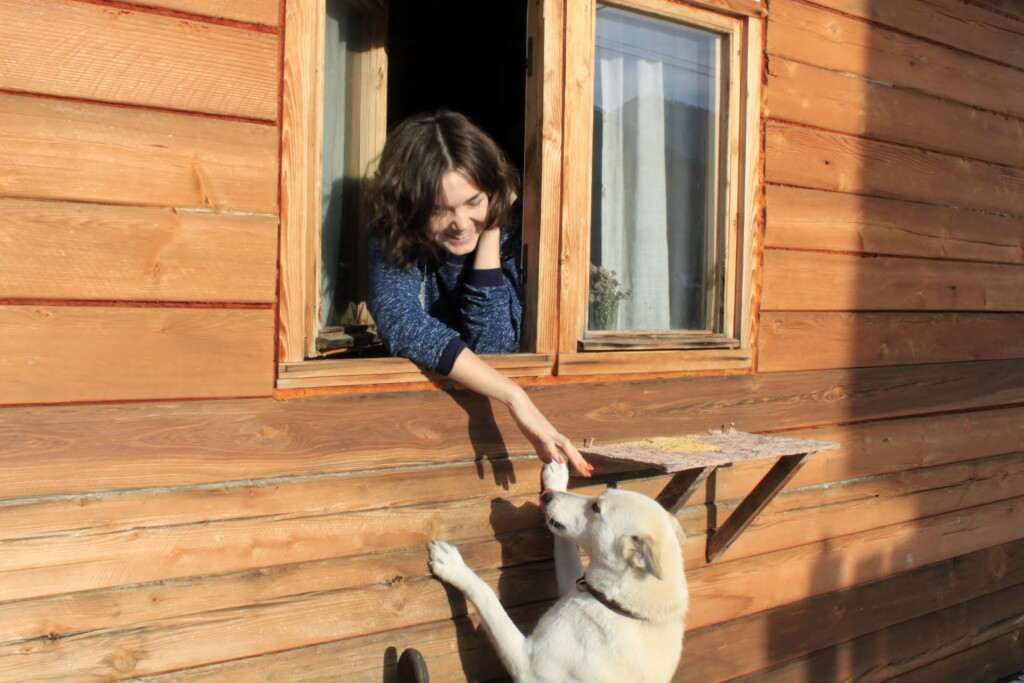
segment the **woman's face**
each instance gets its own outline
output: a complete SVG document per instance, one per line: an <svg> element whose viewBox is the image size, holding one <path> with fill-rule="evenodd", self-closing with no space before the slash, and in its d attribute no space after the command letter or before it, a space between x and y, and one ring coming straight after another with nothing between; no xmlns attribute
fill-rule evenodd
<svg viewBox="0 0 1024 683"><path fill-rule="evenodd" d="M476 248L480 233L487 227L486 223L488 214L489 198L482 190L458 171L449 170L442 177L442 194L427 225L427 231L429 238L453 255L465 255L473 252Z"/></svg>

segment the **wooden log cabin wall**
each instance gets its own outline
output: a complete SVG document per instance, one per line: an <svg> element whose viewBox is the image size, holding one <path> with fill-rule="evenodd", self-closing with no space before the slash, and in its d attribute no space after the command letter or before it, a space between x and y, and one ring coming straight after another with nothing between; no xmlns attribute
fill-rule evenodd
<svg viewBox="0 0 1024 683"><path fill-rule="evenodd" d="M291 392L274 389L281 357L279 235L294 208L281 200L282 150L288 146L285 40L295 0L4 0L0 10L0 404L0 681L391 681L400 651L416 646L437 681L492 680L503 675L471 609L428 574L425 543L435 537L453 540L527 627L555 595L549 541L535 504L540 466L503 410L465 392L428 383ZM706 0L700 7L763 18L763 153L755 166L757 260L752 363L741 370L618 375L551 372L525 381L540 408L574 439L618 440L699 432L731 422L741 430L839 442L813 459L720 561L704 563L704 537L769 466L753 462L718 472L681 513L692 598L685 649L675 681L994 681L1024 668L1024 75L1024 24L1019 4L945 0ZM548 0L543 7L557 19L580 8ZM664 481L635 484L651 492ZM562 145L560 129L545 144Z"/></svg>

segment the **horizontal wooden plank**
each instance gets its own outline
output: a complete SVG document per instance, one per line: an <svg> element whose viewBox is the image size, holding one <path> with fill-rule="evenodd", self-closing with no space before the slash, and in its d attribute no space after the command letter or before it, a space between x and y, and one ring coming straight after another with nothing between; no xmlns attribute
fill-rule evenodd
<svg viewBox="0 0 1024 683"><path fill-rule="evenodd" d="M771 183L906 200L1024 217L1024 170L1001 166L903 146L779 123L768 123L766 140L766 180Z"/></svg>
<svg viewBox="0 0 1024 683"><path fill-rule="evenodd" d="M175 397L219 397L268 395L272 392L274 311L267 309L142 308L91 306L0 305L0 404L133 400Z"/></svg>
<svg viewBox="0 0 1024 683"><path fill-rule="evenodd" d="M30 93L275 121L278 107L279 35L240 27L191 21L177 17L71 0L10 0L0 4L0 41L7 47L6 67L0 80L0 88Z"/></svg>
<svg viewBox="0 0 1024 683"><path fill-rule="evenodd" d="M889 257L864 257L851 255L777 250L765 250L764 262L762 311L897 311L1016 312L1024 311L1024 266L988 264Z"/></svg>
<svg viewBox="0 0 1024 683"><path fill-rule="evenodd" d="M763 555L718 563L687 572L691 610L687 625L697 628L729 621L899 573L1024 538L1017 516L1024 512L1024 499L1017 498L847 536L834 537L826 543L800 546Z"/></svg>
<svg viewBox="0 0 1024 683"><path fill-rule="evenodd" d="M766 89L769 113L772 118L921 148L1019 168L1024 166L1024 138L1019 120L902 88L889 86L875 81L788 60L782 57L772 57L769 62L769 79Z"/></svg>
<svg viewBox="0 0 1024 683"><path fill-rule="evenodd" d="M58 101L0 93L0 196L277 214L278 134L274 126L83 103Z"/></svg>
<svg viewBox="0 0 1024 683"><path fill-rule="evenodd" d="M259 24L276 27L280 24L281 0L131 0L131 4L192 14L207 17Z"/></svg>
<svg viewBox="0 0 1024 683"><path fill-rule="evenodd" d="M92 632L70 636L53 643L43 641L0 646L0 681L35 680L39 681L84 680L108 677L114 672L122 678L146 675L379 632L407 625L447 619L453 612L440 581L427 577L349 591L331 591L298 595L257 605L248 605L235 609L176 616L120 632ZM495 587L511 593L541 592L541 578L532 567L521 570L483 572L483 578ZM553 572L549 564L544 568L549 592L554 590Z"/></svg>
<svg viewBox="0 0 1024 683"><path fill-rule="evenodd" d="M888 681L899 675L961 651L976 642L982 642L1024 628L1024 613L1019 609L1024 600L1024 583L1014 587L913 620L798 659L769 671L760 672L753 676L735 679L744 683L814 683L826 680Z"/></svg>
<svg viewBox="0 0 1024 683"><path fill-rule="evenodd" d="M1018 115L1024 114L1024 90L1021 86L1020 71L925 40L917 39L878 27L867 22L794 0L785 0L772 3L767 47L770 54L840 72L849 73L997 112Z"/></svg>
<svg viewBox="0 0 1024 683"><path fill-rule="evenodd" d="M1019 630L1009 632L978 644L972 643L969 648L891 679L895 683L927 683L935 681L965 681L974 679L988 681L999 681L1003 683L1012 683L1012 677L1020 678L1019 674L1024 671L1024 641Z"/></svg>
<svg viewBox="0 0 1024 683"><path fill-rule="evenodd" d="M560 354L558 358L558 375L562 377L616 375L633 373L638 374L657 372L695 372L749 369L752 365L752 352L747 349L710 349L698 351L594 351Z"/></svg>
<svg viewBox="0 0 1024 683"><path fill-rule="evenodd" d="M306 590L280 598L279 570L237 575L235 581L248 577L250 588L241 594L222 589L210 603L185 594L177 617L158 616L177 602L166 599L171 591L181 592L187 582L158 583L128 590L84 594L79 598L94 601L102 594L108 602L100 612L120 621L140 616L129 608L135 603L152 605L141 613L153 615L154 621L121 630L103 630L11 644L0 648L1 671L23 674L27 665L39 676L56 671L96 675L113 660L122 661L128 672L139 675L295 647L440 619L465 613L465 603L449 604L439 583L426 578L425 548L416 549L420 567L417 574L397 574L365 589ZM850 586L1017 539L1021 532L1013 522L1020 513L1019 505L1009 501L880 531L839 538L830 544L774 553L768 557L726 563L689 573L695 608L690 619L692 629L723 622ZM466 560L497 588L508 605L547 593L538 583L539 579L553 584L551 566L530 566L497 572L480 564L481 557L470 547ZM70 613L78 596L66 596L62 610L23 611L19 624L32 619L54 629ZM507 562L504 549L488 543L491 563ZM217 603L245 598L244 608L217 608ZM254 600L253 589L279 594L278 598ZM182 612L188 603L210 611ZM392 566L383 564L376 575L386 577ZM352 561L369 563L378 559L364 555ZM804 581L811 575L822 577L814 582ZM203 593L213 596L211 585Z"/></svg>
<svg viewBox="0 0 1024 683"><path fill-rule="evenodd" d="M45 299L272 303L276 298L277 217L56 202L0 199L0 299Z"/></svg>
<svg viewBox="0 0 1024 683"><path fill-rule="evenodd" d="M1024 357L1024 315L1017 314L863 313L766 313L761 315L759 339L759 370L763 372L897 365L1019 358Z"/></svg>
<svg viewBox="0 0 1024 683"><path fill-rule="evenodd" d="M0 603L4 644L29 643L51 634L61 641L96 629L97 620L102 622L105 633L112 634L148 627L156 631L172 631L180 622L167 618L179 615L210 615L252 607L256 612L279 603L322 594L330 600L365 600L368 592L376 597L382 610L376 624L365 632L385 631L452 616L439 584L429 578L427 550L424 544L396 551L261 568L252 572L218 574L116 589L64 594L31 601ZM527 534L483 541L459 542L460 553L482 576L495 583L504 601L511 605L538 600L554 594L554 574L551 560L551 540L548 534ZM520 566L498 571L506 552L513 553ZM421 607L411 611L403 609L401 596L411 596ZM235 657L265 650L232 646ZM515 593L508 586L526 580L534 585ZM344 633L335 633L336 638L360 635L357 624ZM306 602L307 607L317 604L315 600Z"/></svg>
<svg viewBox="0 0 1024 683"><path fill-rule="evenodd" d="M217 683L221 681L245 681L255 683L262 681L344 681L348 683L377 683L396 680L397 659L406 648L414 648L424 656L432 680L459 683L500 680L505 673L476 615L322 644L314 647L275 653L205 667L148 677L148 683ZM507 610L511 617L523 629L530 630L548 604L541 603Z"/></svg>
<svg viewBox="0 0 1024 683"><path fill-rule="evenodd" d="M1024 222L1017 218L910 202L799 188L769 185L766 189L767 225L764 246L795 249L810 249L884 255L895 255L1019 264L1024 263Z"/></svg>
<svg viewBox="0 0 1024 683"><path fill-rule="evenodd" d="M682 663L672 683L701 683L727 680L738 676L751 675L807 654L981 597L1024 582L1024 542L1014 542L961 557L953 561L934 564L841 591L821 595L803 602L769 611L750 618L687 633ZM927 679L937 681L969 680L956 677Z"/></svg>
<svg viewBox="0 0 1024 683"><path fill-rule="evenodd" d="M813 488L783 491L724 554L724 559L740 559L808 543L828 543L837 536L865 532L1012 498L1024 489L1024 455L1015 454L834 484L822 489ZM728 513L728 508L718 510L717 522L720 527ZM686 544L688 556L700 547L701 543ZM687 521L688 534L694 523Z"/></svg>
<svg viewBox="0 0 1024 683"><path fill-rule="evenodd" d="M301 476L232 484L120 491L113 495L77 495L84 487L129 488L151 468L145 459L113 454L103 463L89 462L71 482L44 475L54 470L52 463L26 454L1 461L7 477L3 491L6 504L0 507L0 540L8 541L86 533L108 533L161 526L176 526L297 514L320 515L452 501L464 498L488 499L530 497L540 490L540 464L536 459L518 460L493 459L478 463L362 472L332 476ZM797 489L963 462L1024 451L1024 408L1009 409L886 421L802 431L800 436L814 440L826 439L840 444L840 450L815 454L789 485ZM753 488L768 466L755 464L719 470L712 483L696 492L690 505L738 500ZM667 481L664 477L621 485L655 497ZM601 486L573 489L590 496L601 490ZM119 478L96 481L111 469ZM192 467L190 460L183 457L183 470ZM246 466L239 457L235 468ZM238 473L226 470L225 478Z"/></svg>
<svg viewBox="0 0 1024 683"><path fill-rule="evenodd" d="M405 358L388 358L374 359L327 359L279 364L277 386L281 390L299 389L311 387L342 386L420 382L445 382L448 378L438 373L426 370ZM518 353L513 354L481 355L484 361L507 377L527 376L532 377L550 376L554 358L547 354Z"/></svg>
<svg viewBox="0 0 1024 683"><path fill-rule="evenodd" d="M1019 68L1024 68L1024 27L1021 22L979 4L966 3L959 0L904 0L900 2L876 2L872 0L814 0L815 4L821 5L911 34Z"/></svg>
<svg viewBox="0 0 1024 683"><path fill-rule="evenodd" d="M492 500L489 506L479 498L342 513L320 507L295 507L272 514L260 509L222 521L167 519L159 527L143 517L94 528L86 526L89 516L43 535L9 542L0 566L4 578L0 601L42 597L54 594L246 571L301 562L317 562L338 557L352 558L414 546L421 548L432 538L463 539L543 529L540 512L533 495ZM783 494L726 557L734 560L807 543L827 542L833 537L862 533L1007 499L1024 489L1024 460L1016 454L877 478L866 478L825 490L805 489ZM705 511L700 507L682 519L691 540L685 552L690 569L704 565L702 530L706 528ZM501 555L505 566L530 560L506 550ZM150 506L156 508L180 502L151 495ZM29 503L14 512L32 513L36 506ZM6 633L0 642L19 639L17 633ZM4 619L13 628L18 619ZM144 558L128 563L124 558ZM59 612L69 619L67 608Z"/></svg>
<svg viewBox="0 0 1024 683"><path fill-rule="evenodd" d="M683 657L673 683L709 683L760 670L854 636L889 626L1020 582L1022 568L1020 543L986 551L885 580L721 626L688 632ZM433 678L448 681L488 680L494 669L483 668L484 661L496 658L483 633L472 629L473 625L462 621L431 624L233 662L151 678L154 683L276 680L281 679L367 681L391 680L397 656L408 646L423 652ZM970 675L944 676L911 680L968 680ZM524 622L522 607L509 610L518 624Z"/></svg>
<svg viewBox="0 0 1024 683"><path fill-rule="evenodd" d="M0 415L0 455L5 471L3 497L197 484L466 461L502 453L529 453L529 446L502 407L463 391L355 396L327 396L288 401L252 400L9 408ZM604 443L648 436L692 434L731 423L748 432L787 430L825 425L1000 407L1024 402L1024 361L994 361L957 364L629 382L595 391L592 384L535 387L528 390L538 407L576 443L590 436ZM40 475L39 462L54 470L75 470L75 480L53 481ZM517 476L523 466L515 460L506 476ZM375 429L352 429L352 425L376 425Z"/></svg>

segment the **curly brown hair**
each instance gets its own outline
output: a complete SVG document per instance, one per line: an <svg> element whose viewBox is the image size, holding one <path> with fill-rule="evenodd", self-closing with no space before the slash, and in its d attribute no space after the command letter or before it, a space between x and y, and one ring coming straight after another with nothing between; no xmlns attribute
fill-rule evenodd
<svg viewBox="0 0 1024 683"><path fill-rule="evenodd" d="M488 226L506 226L519 182L518 172L491 137L461 113L439 110L409 117L396 126L388 136L377 167L368 184L365 209L369 228L379 240L385 259L392 265L408 270L428 258L443 260L444 251L429 238L426 229L430 218L442 195L442 176L449 171L458 171L488 195Z"/></svg>

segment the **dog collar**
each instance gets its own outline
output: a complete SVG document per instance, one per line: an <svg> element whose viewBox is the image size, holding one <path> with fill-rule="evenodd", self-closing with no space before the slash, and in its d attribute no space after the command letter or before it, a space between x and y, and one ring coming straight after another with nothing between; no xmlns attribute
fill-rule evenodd
<svg viewBox="0 0 1024 683"><path fill-rule="evenodd" d="M581 592L588 592L600 603L608 609L619 615L639 621L645 621L645 618L627 609L617 602L609 598L600 591L589 585L584 576L576 581L577 589Z"/></svg>

